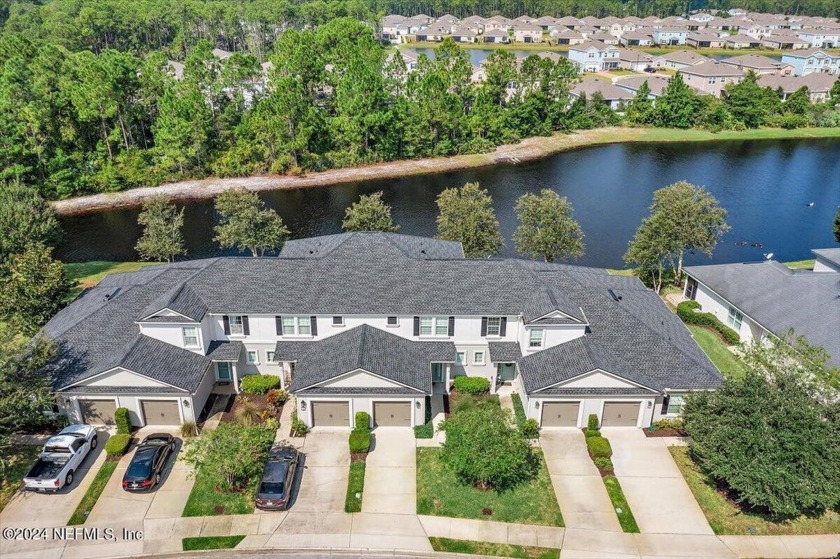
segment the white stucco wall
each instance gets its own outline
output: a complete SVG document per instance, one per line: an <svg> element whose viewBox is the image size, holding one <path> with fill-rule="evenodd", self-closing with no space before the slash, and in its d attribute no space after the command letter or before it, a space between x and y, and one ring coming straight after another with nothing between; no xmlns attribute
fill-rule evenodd
<svg viewBox="0 0 840 559"><path fill-rule="evenodd" d="M713 314L725 325L731 328L733 327L727 323L730 304L723 298L714 292L708 287L703 284L698 282L697 291L694 299L701 305L701 312L709 312ZM748 316L744 314L741 326L737 331L742 342L748 343L753 341L761 339L769 333Z"/></svg>
<svg viewBox="0 0 840 559"><path fill-rule="evenodd" d="M155 380L132 372L122 368L117 368L113 370L98 376L96 376L79 383L80 386L103 386L126 387L157 387L168 386L165 384Z"/></svg>
<svg viewBox="0 0 840 559"><path fill-rule="evenodd" d="M817 257L814 266L813 271L825 273L826 272L840 272L840 267L824 259Z"/></svg>
<svg viewBox="0 0 840 559"><path fill-rule="evenodd" d="M349 402L350 406L348 428L352 428L356 412L365 411L373 418L373 403L378 402L409 402L412 410L412 427L424 424L425 414L425 396L420 394L416 397L396 396L376 396L368 397L364 396L325 395L297 398L298 417L311 428L313 423L312 414L312 402L324 401L339 402ZM306 410L302 409L304 402Z"/></svg>
<svg viewBox="0 0 840 559"><path fill-rule="evenodd" d="M577 428L586 427L589 415L594 413L598 418L600 423L605 402L640 402L640 411L636 426L639 428L646 427L652 422L656 397L629 396L625 397L618 395L606 397L600 396L591 397L571 396L566 397L552 396L541 396L532 394L531 398L527 401L526 412L526 417L536 419L540 424L543 404L547 402L580 402Z"/></svg>

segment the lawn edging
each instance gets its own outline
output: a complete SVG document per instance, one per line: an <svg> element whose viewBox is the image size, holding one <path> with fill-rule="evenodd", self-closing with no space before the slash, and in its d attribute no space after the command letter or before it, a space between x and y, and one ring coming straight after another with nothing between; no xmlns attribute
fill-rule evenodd
<svg viewBox="0 0 840 559"><path fill-rule="evenodd" d="M97 472L91 484L68 522L68 525L83 525L108 483L118 464L118 458L116 459L107 459Z"/></svg>
<svg viewBox="0 0 840 559"><path fill-rule="evenodd" d="M559 555L561 550L557 548L551 548L532 546L525 546L513 544L505 544L438 537L429 537L429 541L434 551L463 554L534 559L556 559Z"/></svg>
<svg viewBox="0 0 840 559"><path fill-rule="evenodd" d="M182 551L188 551L210 550L221 549L231 549L236 547L245 537L244 535L231 535L227 536L210 536L188 537L182 538Z"/></svg>

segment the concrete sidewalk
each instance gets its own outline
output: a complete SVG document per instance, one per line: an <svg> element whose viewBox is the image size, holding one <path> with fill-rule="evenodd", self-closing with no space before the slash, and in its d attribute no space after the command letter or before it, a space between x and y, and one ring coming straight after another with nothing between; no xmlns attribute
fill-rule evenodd
<svg viewBox="0 0 840 559"><path fill-rule="evenodd" d="M554 548L562 548L565 529L560 527L540 526L490 521L419 515L419 519L428 537L439 537L464 540L482 541L503 544L508 544Z"/></svg>

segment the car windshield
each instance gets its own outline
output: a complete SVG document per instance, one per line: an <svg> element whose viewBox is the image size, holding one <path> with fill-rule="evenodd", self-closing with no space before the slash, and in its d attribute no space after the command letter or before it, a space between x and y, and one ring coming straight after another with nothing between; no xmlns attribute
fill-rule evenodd
<svg viewBox="0 0 840 559"><path fill-rule="evenodd" d="M282 494L284 491L285 482L262 482L259 493L263 494L276 495Z"/></svg>
<svg viewBox="0 0 840 559"><path fill-rule="evenodd" d="M154 454L152 451L147 453L139 454L132 460L126 473L126 477L131 478L147 478L150 472Z"/></svg>

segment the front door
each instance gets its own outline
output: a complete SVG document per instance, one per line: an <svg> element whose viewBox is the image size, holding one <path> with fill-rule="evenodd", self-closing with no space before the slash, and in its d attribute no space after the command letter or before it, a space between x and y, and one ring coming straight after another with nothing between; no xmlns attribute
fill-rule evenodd
<svg viewBox="0 0 840 559"><path fill-rule="evenodd" d="M216 364L217 368L217 380L220 382L230 382L232 378L232 367L231 363L227 362L219 362Z"/></svg>
<svg viewBox="0 0 840 559"><path fill-rule="evenodd" d="M515 363L505 363L499 365L498 376L501 381L511 381L515 378L516 372Z"/></svg>
<svg viewBox="0 0 840 559"><path fill-rule="evenodd" d="M444 364L440 363L432 363L432 382L436 383L440 383L445 382L445 375Z"/></svg>

